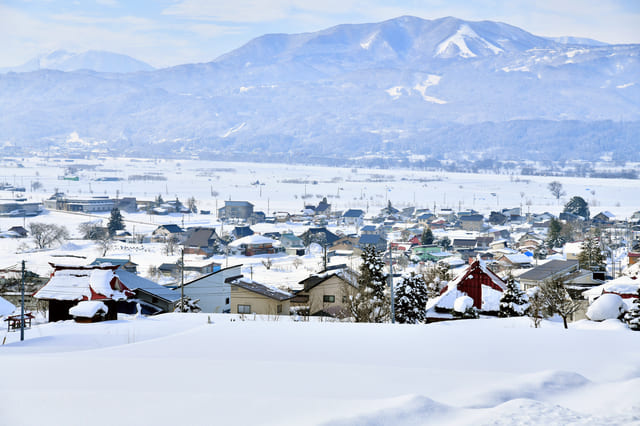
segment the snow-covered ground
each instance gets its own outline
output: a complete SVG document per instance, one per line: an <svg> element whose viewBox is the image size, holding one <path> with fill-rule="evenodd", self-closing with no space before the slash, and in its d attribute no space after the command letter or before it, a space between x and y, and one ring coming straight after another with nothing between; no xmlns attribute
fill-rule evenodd
<svg viewBox="0 0 640 426"><path fill-rule="evenodd" d="M94 324L77 324L71 321L38 325L27 331L25 342L19 342L19 333L0 332L0 340L7 336L5 345L0 346L0 423L8 425L59 424L79 425L136 424L177 425L245 424L418 425L538 424L623 425L640 423L640 338L618 321L572 323L567 331L558 323L544 321L541 329L533 329L528 318L471 320L423 325L361 324L325 322L293 322L290 317L279 318L210 314L169 314L147 318L126 317L116 321Z"/></svg>

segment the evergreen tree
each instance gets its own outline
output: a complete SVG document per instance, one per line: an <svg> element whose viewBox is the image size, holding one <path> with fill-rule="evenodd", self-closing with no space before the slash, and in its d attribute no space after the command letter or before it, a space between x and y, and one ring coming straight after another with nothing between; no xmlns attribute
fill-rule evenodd
<svg viewBox="0 0 640 426"><path fill-rule="evenodd" d="M549 224L548 233L546 243L549 248L560 247L564 245L566 241L562 235L562 228L563 228L562 224L558 219L552 218Z"/></svg>
<svg viewBox="0 0 640 426"><path fill-rule="evenodd" d="M500 301L499 316L504 317L523 316L528 306L526 299L526 295L520 289L513 276L510 275L507 279L506 283L506 287L501 297Z"/></svg>
<svg viewBox="0 0 640 426"><path fill-rule="evenodd" d="M444 250L448 250L451 246L451 240L446 236L445 236L440 240L439 244Z"/></svg>
<svg viewBox="0 0 640 426"><path fill-rule="evenodd" d="M580 253L578 256L578 260L581 268L597 271L604 271L606 268L606 257L604 256L600 247L599 239L592 233L585 238L582 244Z"/></svg>
<svg viewBox="0 0 640 426"><path fill-rule="evenodd" d="M637 293L637 298L635 298L629 311L625 314L624 319L627 324L631 330L640 331L640 287Z"/></svg>
<svg viewBox="0 0 640 426"><path fill-rule="evenodd" d="M109 235L112 236L119 230L125 229L124 221L119 209L115 206L111 211L110 218L107 227Z"/></svg>
<svg viewBox="0 0 640 426"><path fill-rule="evenodd" d="M356 293L349 296L348 303L349 310L356 322L383 322L387 320L389 316L390 304L386 292L386 274L383 273L384 265L380 253L372 246L366 246L362 253L362 263L360 267L360 273L357 280L358 288Z"/></svg>
<svg viewBox="0 0 640 426"><path fill-rule="evenodd" d="M426 227L423 231L422 235L421 236L421 244L424 245L429 245L433 244L434 238L433 234L430 228Z"/></svg>
<svg viewBox="0 0 640 426"><path fill-rule="evenodd" d="M417 275L413 272L409 275L405 275L402 281L396 290L395 299L395 318L400 323L416 324L426 321L426 305L428 298L428 291L427 284L421 275Z"/></svg>
<svg viewBox="0 0 640 426"><path fill-rule="evenodd" d="M589 219L590 215L589 208L587 203L582 197L578 196L573 196L570 200L564 207L564 213L571 213L576 215L581 216L587 220Z"/></svg>

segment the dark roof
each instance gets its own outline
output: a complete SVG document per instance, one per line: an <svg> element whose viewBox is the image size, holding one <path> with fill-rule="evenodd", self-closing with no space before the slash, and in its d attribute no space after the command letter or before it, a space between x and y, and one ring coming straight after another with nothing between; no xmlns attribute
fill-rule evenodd
<svg viewBox="0 0 640 426"><path fill-rule="evenodd" d="M520 279L535 281L543 281L559 273L565 273L575 269L578 267L578 260L555 260L555 259L543 264L535 267L527 271L519 276Z"/></svg>
<svg viewBox="0 0 640 426"><path fill-rule="evenodd" d="M232 232L236 239L242 238L247 236L254 235L255 232L248 226L236 226Z"/></svg>
<svg viewBox="0 0 640 426"><path fill-rule="evenodd" d="M361 232L375 232L377 228L375 226L371 225L366 225L361 228Z"/></svg>
<svg viewBox="0 0 640 426"><path fill-rule="evenodd" d="M183 284L186 286L206 278L215 274L220 274L233 268L238 268L239 271L241 271L242 264L238 265L235 265L220 269L211 273L201 276L193 280ZM237 275L239 276L232 277L237 279L242 277L242 275ZM228 278L224 281L227 282Z"/></svg>
<svg viewBox="0 0 640 426"><path fill-rule="evenodd" d="M188 239L184 242L184 246L189 247L208 247L210 239L218 239L215 229L211 228L199 228L194 231Z"/></svg>
<svg viewBox="0 0 640 426"><path fill-rule="evenodd" d="M159 228L163 228L170 232L171 233L181 233L185 231L177 225L175 224L167 224L159 226Z"/></svg>
<svg viewBox="0 0 640 426"><path fill-rule="evenodd" d="M472 248L476 246L476 239L470 239L454 238L452 244L455 247L470 247Z"/></svg>
<svg viewBox="0 0 640 426"><path fill-rule="evenodd" d="M294 295L285 291L270 287L264 285L256 282L245 279L241 279L236 281L231 282L230 284L240 287L244 289L267 297L278 301L282 301L291 299Z"/></svg>
<svg viewBox="0 0 640 426"><path fill-rule="evenodd" d="M302 291L309 291L330 278L335 276L346 283L350 283L342 277L335 272L324 271L324 272L316 275L312 275L305 279L299 282L300 285L301 283L304 287Z"/></svg>
<svg viewBox="0 0 640 426"><path fill-rule="evenodd" d="M324 233L326 237L326 243L329 244L333 244L337 239L338 241L339 237L325 228L326 227L319 227L317 228L310 228L304 233L299 237L304 239L305 234L306 235L310 235L308 236Z"/></svg>
<svg viewBox="0 0 640 426"><path fill-rule="evenodd" d="M478 214L468 214L470 215L465 215L459 216L459 220L461 221L468 222L474 222L483 221L484 217L482 215Z"/></svg>
<svg viewBox="0 0 640 426"><path fill-rule="evenodd" d="M377 234L366 234L361 236L358 242L359 246L372 245L382 244L381 243L381 241L384 241L386 245L386 240L379 235Z"/></svg>

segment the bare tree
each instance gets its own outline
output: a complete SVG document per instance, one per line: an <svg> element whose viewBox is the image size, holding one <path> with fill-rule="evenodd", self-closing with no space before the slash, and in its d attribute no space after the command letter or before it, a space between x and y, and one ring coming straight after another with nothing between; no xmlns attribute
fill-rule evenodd
<svg viewBox="0 0 640 426"><path fill-rule="evenodd" d="M112 240L107 233L104 233L101 237L96 240L96 243L101 250L102 256L105 256L109 250L112 246L113 242Z"/></svg>
<svg viewBox="0 0 640 426"><path fill-rule="evenodd" d="M529 295L529 306L527 310L527 313L531 319L535 328L539 328L542 320L545 316L545 305L543 300L540 294L540 287L535 287L533 291Z"/></svg>
<svg viewBox="0 0 640 426"><path fill-rule="evenodd" d="M563 188L562 184L558 181L553 181L548 184L548 188L551 193L556 199L559 203L559 198L565 195L566 195L566 193L563 189Z"/></svg>
<svg viewBox="0 0 640 426"><path fill-rule="evenodd" d="M542 299L548 314L558 313L563 320L564 329L568 328L567 320L569 316L576 312L580 307L580 303L571 299L560 278L555 278L543 283L540 287L540 296Z"/></svg>
<svg viewBox="0 0 640 426"><path fill-rule="evenodd" d="M177 237L172 235L166 238L165 246L164 246L163 250L166 255L173 255L176 250L178 245L178 241Z"/></svg>
<svg viewBox="0 0 640 426"><path fill-rule="evenodd" d="M41 249L49 247L54 243L61 242L70 236L66 227L53 224L35 222L29 223L29 231L35 243L37 248Z"/></svg>
<svg viewBox="0 0 640 426"><path fill-rule="evenodd" d="M270 257L266 257L268 258L262 260L262 263L268 271L272 267L273 263L273 262Z"/></svg>
<svg viewBox="0 0 640 426"><path fill-rule="evenodd" d="M106 235L108 235L106 228L102 227L98 224L94 222L84 222L78 225L78 230L84 239L93 240L98 240L102 238Z"/></svg>
<svg viewBox="0 0 640 426"><path fill-rule="evenodd" d="M299 257L295 257L292 262L292 263L296 270L297 269L303 264L303 262Z"/></svg>

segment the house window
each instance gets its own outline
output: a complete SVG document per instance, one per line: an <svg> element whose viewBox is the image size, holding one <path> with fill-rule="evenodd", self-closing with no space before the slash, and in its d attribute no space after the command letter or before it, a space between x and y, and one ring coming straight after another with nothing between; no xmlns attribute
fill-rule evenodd
<svg viewBox="0 0 640 426"><path fill-rule="evenodd" d="M333 295L324 295L323 298L323 303L334 303L335 301L335 296Z"/></svg>
<svg viewBox="0 0 640 426"><path fill-rule="evenodd" d="M277 313L280 314L282 313L282 304L278 304L280 305L277 305Z"/></svg>
<svg viewBox="0 0 640 426"><path fill-rule="evenodd" d="M251 312L251 305L241 305L239 304L237 308L238 313L241 314L250 314Z"/></svg>
<svg viewBox="0 0 640 426"><path fill-rule="evenodd" d="M342 296L342 303L345 304L347 303L347 296Z"/></svg>
<svg viewBox="0 0 640 426"><path fill-rule="evenodd" d="M226 298L225 300L225 304L229 304L230 302L230 298Z"/></svg>

